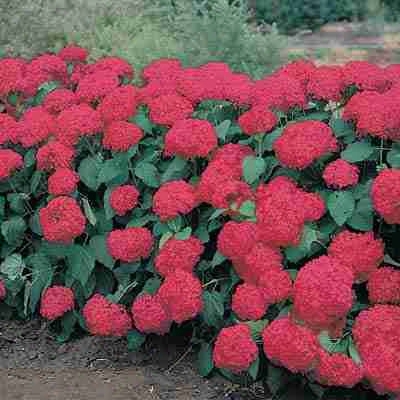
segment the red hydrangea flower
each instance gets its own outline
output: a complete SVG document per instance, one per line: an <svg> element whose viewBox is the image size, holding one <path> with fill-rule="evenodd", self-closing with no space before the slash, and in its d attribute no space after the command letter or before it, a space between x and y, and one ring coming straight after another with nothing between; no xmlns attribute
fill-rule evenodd
<svg viewBox="0 0 400 400"><path fill-rule="evenodd" d="M400 170L396 169L383 169L373 181L371 193L371 197L374 208L384 219L389 224L400 224Z"/></svg>
<svg viewBox="0 0 400 400"><path fill-rule="evenodd" d="M55 170L59 168L71 168L72 163L75 153L73 148L65 145L57 141L52 141L40 147L36 155L37 165L37 169L40 170L50 171Z"/></svg>
<svg viewBox="0 0 400 400"><path fill-rule="evenodd" d="M6 286L5 285L3 281L4 280L0 280L0 301L4 300L6 296L7 292Z"/></svg>
<svg viewBox="0 0 400 400"><path fill-rule="evenodd" d="M313 194L305 192L297 187L296 183L289 178L283 176L279 176L271 180L268 184L259 186L257 190L256 199L256 210L258 234L259 240L266 244L276 247L296 246L300 242L301 236L305 222L317 220L322 217L325 211L324 203L321 197L317 194Z"/></svg>
<svg viewBox="0 0 400 400"><path fill-rule="evenodd" d="M382 68L374 64L367 61L351 61L344 65L343 70L344 78L346 85L355 85L361 90L368 90L381 92L385 91L388 87L389 82L387 81L386 76Z"/></svg>
<svg viewBox="0 0 400 400"><path fill-rule="evenodd" d="M386 266L376 270L370 274L367 286L368 291L369 295L369 300L372 304L381 303L396 304L400 304L400 270L396 269L392 267Z"/></svg>
<svg viewBox="0 0 400 400"><path fill-rule="evenodd" d="M193 186L182 180L178 180L165 183L157 190L153 197L153 210L160 218L162 222L176 217L181 214L184 215L192 211L197 206L196 191Z"/></svg>
<svg viewBox="0 0 400 400"><path fill-rule="evenodd" d="M40 224L42 229L44 238L48 241L53 242L70 243L84 232L86 224L86 220L76 200L69 197L61 196L50 201L47 206L41 209L39 213Z"/></svg>
<svg viewBox="0 0 400 400"><path fill-rule="evenodd" d="M266 300L264 297L262 289L261 289L256 286L246 283L244 283L237 286L235 291L232 297L232 308L233 312L237 315L239 319L244 320L257 320L261 319L266 312L268 305Z"/></svg>
<svg viewBox="0 0 400 400"><path fill-rule="evenodd" d="M273 320L264 330L262 334L264 351L267 357L275 364L283 366L294 373L305 373L313 369L318 365L319 357L319 347L316 335L306 327L298 325L291 321L288 317Z"/></svg>
<svg viewBox="0 0 400 400"><path fill-rule="evenodd" d="M48 113L53 114L58 114L62 111L74 105L78 104L78 100L76 97L74 92L67 89L61 88L53 91L48 94L44 99L43 103L43 107Z"/></svg>
<svg viewBox="0 0 400 400"><path fill-rule="evenodd" d="M273 304L281 302L291 297L292 293L292 281L290 276L288 272L280 268L275 267L263 272L258 281L259 287L263 290L263 295L268 304Z"/></svg>
<svg viewBox="0 0 400 400"><path fill-rule="evenodd" d="M42 295L41 299L40 310L40 315L44 318L49 320L53 320L62 317L65 313L74 309L74 292L70 288L62 286L53 286L46 289Z"/></svg>
<svg viewBox="0 0 400 400"><path fill-rule="evenodd" d="M290 168L303 169L309 166L319 158L327 153L337 151L337 142L330 127L322 122L318 121L303 121L291 124L284 129L282 134L279 138L275 140L273 147L277 157L281 164Z"/></svg>
<svg viewBox="0 0 400 400"><path fill-rule="evenodd" d="M223 328L219 333L214 346L213 357L214 363L217 368L222 368L227 369L235 373L239 373L248 369L258 356L258 348L251 335L251 331L248 325L244 324L239 324L232 326Z"/></svg>
<svg viewBox="0 0 400 400"><path fill-rule="evenodd" d="M379 394L391 393L400 394L400 342L398 333L400 330L400 307L391 305L376 305L369 309L361 312L357 317L353 326L353 336L359 353L361 358L366 377Z"/></svg>
<svg viewBox="0 0 400 400"><path fill-rule="evenodd" d="M66 62L69 63L82 63L86 61L88 55L88 51L84 48L73 44L70 44L61 49L58 53L58 56Z"/></svg>
<svg viewBox="0 0 400 400"><path fill-rule="evenodd" d="M89 299L83 308L82 313L88 329L91 334L101 336L115 336L117 337L126 336L128 332L132 327L132 320L127 310L122 305L113 303L100 294L96 294Z"/></svg>
<svg viewBox="0 0 400 400"><path fill-rule="evenodd" d="M88 66L88 73L109 72L120 78L125 78L129 80L132 80L134 76L134 72L132 66L125 60L119 57L112 56L108 56L100 59L95 62L95 63Z"/></svg>
<svg viewBox="0 0 400 400"><path fill-rule="evenodd" d="M23 159L20 155L12 150L8 149L0 149L0 180L6 179L6 178L10 177L13 172L17 169L22 168L24 164Z"/></svg>
<svg viewBox="0 0 400 400"><path fill-rule="evenodd" d="M294 306L293 310L296 319L305 323L311 328L317 330L323 330L327 329L338 320L346 316L353 304L353 298L352 287L354 276L352 271L335 258L327 256L322 256L318 258L310 261L303 266L299 272L296 278L293 289L293 302Z"/></svg>
<svg viewBox="0 0 400 400"><path fill-rule="evenodd" d="M241 115L238 120L239 125L243 132L248 135L252 135L261 133L265 133L269 132L275 127L278 122L278 120L275 114L261 106L253 107L248 111Z"/></svg>
<svg viewBox="0 0 400 400"><path fill-rule="evenodd" d="M358 183L359 175L359 170L357 166L351 164L346 161L341 159L337 159L327 165L323 173L323 178L327 186L334 188L342 189L347 187L356 185Z"/></svg>
<svg viewBox="0 0 400 400"><path fill-rule="evenodd" d="M52 115L47 112L44 107L40 106L36 106L29 109L24 113L20 121L23 127L23 131L19 139L19 140L23 147L30 147L35 145L47 139L50 135L54 133L55 129L55 123Z"/></svg>
<svg viewBox="0 0 400 400"><path fill-rule="evenodd" d="M242 222L228 221L223 227L218 236L217 245L218 251L233 262L241 262L250 251L254 245L257 236L256 225L251 222Z"/></svg>
<svg viewBox="0 0 400 400"><path fill-rule="evenodd" d="M286 73L277 72L260 80L255 82L251 90L252 106L258 105L282 111L287 112L293 107L305 108L307 104L305 92L302 86L302 82Z"/></svg>
<svg viewBox="0 0 400 400"><path fill-rule="evenodd" d="M114 210L117 215L121 216L125 215L129 211L135 208L138 203L138 199L140 194L136 187L132 185L123 185L117 187L112 190L109 200L111 208Z"/></svg>
<svg viewBox="0 0 400 400"><path fill-rule="evenodd" d="M185 158L198 157L205 157L217 146L218 141L215 129L211 123L206 120L186 119L177 121L167 133L165 137L165 143L164 154L167 156L178 155Z"/></svg>
<svg viewBox="0 0 400 400"><path fill-rule="evenodd" d="M48 193L54 196L68 195L72 193L77 189L77 185L79 181L79 175L74 171L70 169L66 168L58 168L48 179Z"/></svg>
<svg viewBox="0 0 400 400"><path fill-rule="evenodd" d="M66 145L75 145L81 136L86 135L93 135L102 130L103 124L100 113L98 111L94 110L87 104L79 104L64 110L56 117L55 124L55 135L58 141Z"/></svg>
<svg viewBox="0 0 400 400"><path fill-rule="evenodd" d="M108 71L101 71L88 75L79 80L78 86L76 90L76 95L80 102L84 102L91 103L100 100L113 90L119 85L119 80L117 76L113 73Z"/></svg>
<svg viewBox="0 0 400 400"><path fill-rule="evenodd" d="M133 303L131 309L134 325L138 330L146 334L153 333L161 335L168 333L172 322L158 295L143 294L136 298Z"/></svg>
<svg viewBox="0 0 400 400"><path fill-rule="evenodd" d="M153 238L151 233L147 228L137 227L113 230L107 237L107 247L110 254L114 259L129 263L140 260L140 259L149 257L153 244Z"/></svg>
<svg viewBox="0 0 400 400"><path fill-rule="evenodd" d="M268 246L261 243L254 243L254 242L250 244L251 248L244 254L243 262L236 264L235 262L234 266L239 276L247 282L257 285L259 284L259 280L264 273L273 270L281 269L283 258L279 250L279 249ZM231 221L225 225L232 224ZM240 241L240 236L238 238Z"/></svg>
<svg viewBox="0 0 400 400"><path fill-rule="evenodd" d="M278 75L286 74L299 81L304 89L307 87L308 82L315 72L317 68L313 62L309 60L304 59L300 59L289 63L280 68L277 72Z"/></svg>
<svg viewBox="0 0 400 400"><path fill-rule="evenodd" d="M339 386L349 388L351 388L360 382L363 377L363 369L349 357L340 353L330 354L324 351L320 351L320 358L319 363L314 373L317 381L324 385L333 386Z"/></svg>
<svg viewBox="0 0 400 400"><path fill-rule="evenodd" d="M368 279L370 273L377 269L378 265L382 262L384 254L384 245L382 240L374 238L374 232L359 233L355 233L345 230L334 237L328 248L328 254L333 257L339 260L341 264L352 269L353 272L357 281L364 281Z"/></svg>
<svg viewBox="0 0 400 400"><path fill-rule="evenodd" d="M335 66L322 66L315 69L311 75L307 87L307 95L318 100L339 102L341 100L345 87L344 75L341 67Z"/></svg>
<svg viewBox="0 0 400 400"><path fill-rule="evenodd" d="M193 236L191 236L184 240L180 240L173 238L169 239L161 248L155 260L155 267L157 272L164 277L165 277L179 269L192 273L195 266L199 261L200 257L204 250L204 246L199 239Z"/></svg>
<svg viewBox="0 0 400 400"><path fill-rule="evenodd" d="M155 60L143 68L142 73L142 79L145 81L150 82L154 81L165 82L176 80L182 71L182 67L180 59L166 58L161 58L156 60Z"/></svg>
<svg viewBox="0 0 400 400"><path fill-rule="evenodd" d="M17 91L19 88L19 84L23 76L24 66L25 68L26 63L23 59L17 58L4 58L0 60L0 74L1 78L0 85L0 96L7 96L11 92Z"/></svg>
<svg viewBox="0 0 400 400"><path fill-rule="evenodd" d="M97 108L101 115L105 124L109 124L114 121L119 121L126 120L134 115L135 115L138 102L138 96L137 89L131 85L125 85L116 88L106 95Z"/></svg>
<svg viewBox="0 0 400 400"><path fill-rule="evenodd" d="M190 273L180 269L178 269L172 274L168 274L158 291L158 294L165 308L173 321L179 324L185 321L190 320L197 316L203 310L202 289L200 281Z"/></svg>
<svg viewBox="0 0 400 400"><path fill-rule="evenodd" d="M230 208L235 207L231 213L235 213L245 201L254 200L254 195L251 187L247 183L237 180L225 180L220 182L216 189L208 201L214 208L219 208L226 209Z"/></svg>
<svg viewBox="0 0 400 400"><path fill-rule="evenodd" d="M21 135L23 134L24 130L22 124L18 123L14 118L9 115L4 113L0 113L0 145L10 142L14 144L17 144Z"/></svg>
<svg viewBox="0 0 400 400"><path fill-rule="evenodd" d="M141 129L136 125L132 123L124 121L113 121L106 127L102 143L105 148L115 151L127 151L131 147L139 143L139 142L143 137L143 133Z"/></svg>
<svg viewBox="0 0 400 400"><path fill-rule="evenodd" d="M166 94L153 98L147 102L150 109L149 118L153 123L158 124L172 126L178 121L189 118L194 110L191 102L185 98L179 95L175 94Z"/></svg>

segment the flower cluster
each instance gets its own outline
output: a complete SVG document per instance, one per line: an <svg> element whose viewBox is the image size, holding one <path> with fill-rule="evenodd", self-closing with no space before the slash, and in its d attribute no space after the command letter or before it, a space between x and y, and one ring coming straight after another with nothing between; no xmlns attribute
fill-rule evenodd
<svg viewBox="0 0 400 400"><path fill-rule="evenodd" d="M131 65L119 57L104 57L90 63L87 50L73 44L54 54L44 54L29 60L8 57L0 59L0 297L2 308L24 318L38 313L60 329L64 338L71 334L71 321L97 336L128 336L131 346L143 336L193 328L193 346L200 345L204 372L216 368L253 376L259 365L258 376L264 380L265 362L278 365L321 385L351 387L365 381L379 393L400 396L400 340L400 275L397 243L400 218L400 74L399 64L383 68L368 62L350 62L342 66L318 66L304 59L293 62L258 80L232 70L227 64L215 61L189 68L176 59L155 60L136 76Z"/></svg>

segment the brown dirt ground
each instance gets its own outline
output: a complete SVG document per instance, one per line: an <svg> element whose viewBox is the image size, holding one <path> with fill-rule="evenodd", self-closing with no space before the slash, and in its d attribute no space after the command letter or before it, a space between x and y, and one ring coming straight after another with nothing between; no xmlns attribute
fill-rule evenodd
<svg viewBox="0 0 400 400"><path fill-rule="evenodd" d="M124 339L107 339L88 336L65 344L58 344L51 335L46 326L36 320L27 323L4 321L0 321L0 400L7 400L129 400L248 400L267 399L261 387L239 388L216 376L209 380L200 377L193 366L194 362L194 354L188 353L185 358L177 362L187 351L188 345L186 340L180 343L172 342L167 338L156 338L149 340L140 352L128 352Z"/></svg>

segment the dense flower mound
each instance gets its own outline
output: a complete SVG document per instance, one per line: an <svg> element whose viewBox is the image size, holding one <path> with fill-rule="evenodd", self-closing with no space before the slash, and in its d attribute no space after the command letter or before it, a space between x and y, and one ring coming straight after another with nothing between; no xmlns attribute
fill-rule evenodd
<svg viewBox="0 0 400 400"><path fill-rule="evenodd" d="M323 178L327 186L334 188L342 189L348 187L356 185L358 183L359 175L359 171L358 167L349 163L342 159L338 159L328 164L325 169L323 173Z"/></svg>
<svg viewBox="0 0 400 400"><path fill-rule="evenodd" d="M140 260L142 258L147 258L150 254L153 243L153 238L151 233L148 229L139 227L134 227L130 228L113 230L107 237L107 248L111 256L117 260L120 260L124 262L132 262Z"/></svg>
<svg viewBox="0 0 400 400"><path fill-rule="evenodd" d="M318 365L319 359L319 348L316 336L312 331L305 327L296 324L287 317L275 320L265 328L262 334L264 351L268 358L275 364L283 366L291 371L295 373L300 372L304 373L312 370Z"/></svg>
<svg viewBox="0 0 400 400"><path fill-rule="evenodd" d="M400 342L398 334L400 326L400 307L391 305L376 305L368 310L362 311L356 319L353 329L353 334L362 360L366 378L368 379L378 393L387 393L400 394Z"/></svg>
<svg viewBox="0 0 400 400"><path fill-rule="evenodd" d="M331 386L340 386L350 388L359 383L363 377L363 370L361 366L356 364L351 358L340 353L332 354L332 355L321 350L319 359L319 363L315 371L315 377L321 384Z"/></svg>
<svg viewBox="0 0 400 400"><path fill-rule="evenodd" d="M195 67L186 65L176 58L155 60L138 72L123 58L107 56L92 62L87 50L74 43L54 54L42 54L30 60L5 56L0 62L0 318L15 316L26 319L39 314L49 320L60 341L84 331L100 336L126 336L130 350L138 348L149 334L191 335L191 348L199 350L198 367L203 376L219 372L232 381L264 381L277 396L285 396L286 378L272 364L296 373L301 385L321 394L329 386L341 386L358 392L363 384L379 393L400 397L400 313L400 254L398 250L400 214L400 64L383 67L362 60L343 65L316 65L310 60L296 60L257 80L217 60Z"/></svg>
<svg viewBox="0 0 400 400"><path fill-rule="evenodd" d="M135 299L132 305L132 309L131 309L134 325L138 330L144 333L153 333L162 335L168 332L172 322L166 309L159 297L157 296L147 294L143 294Z"/></svg>
<svg viewBox="0 0 400 400"><path fill-rule="evenodd" d="M136 187L132 185L123 185L117 187L113 189L110 195L110 205L117 215L122 216L126 214L127 212L132 210L137 205L139 196L140 194Z"/></svg>
<svg viewBox="0 0 400 400"><path fill-rule="evenodd" d="M326 256L322 256L307 263L298 273L293 289L293 308L295 319L304 323L311 328L317 331L327 330L339 320L345 317L352 307L353 301L352 286L354 277L353 272L339 261L332 257Z"/></svg>
<svg viewBox="0 0 400 400"><path fill-rule="evenodd" d="M364 281L368 279L370 273L377 269L378 265L383 261L384 251L384 245L382 240L374 238L374 232L356 233L346 230L345 230L334 237L328 249L328 254L340 261L341 264L350 268L354 272L356 281Z"/></svg>
<svg viewBox="0 0 400 400"><path fill-rule="evenodd" d="M48 182L48 191L50 195L56 196L69 195L73 193L77 189L77 185L79 181L79 175L74 171L67 168L59 168L49 177Z"/></svg>
<svg viewBox="0 0 400 400"><path fill-rule="evenodd" d="M42 317L49 320L53 320L61 317L67 312L73 310L74 306L75 299L74 292L70 288L62 286L52 286L45 290L46 291L42 294L40 308L40 313Z"/></svg>
<svg viewBox="0 0 400 400"><path fill-rule="evenodd" d="M174 321L178 324L191 319L198 315L203 310L202 289L200 281L190 273L180 269L178 269L173 273L168 275L159 289L158 295L165 308L173 321Z"/></svg>
<svg viewBox="0 0 400 400"><path fill-rule="evenodd" d="M370 275L367 287L368 289L369 298L370 302L374 304L378 303L389 304L400 304L400 270L387 266L376 270Z"/></svg>
<svg viewBox="0 0 400 400"><path fill-rule="evenodd" d="M86 224L86 219L81 210L76 200L69 197L62 196L54 199L49 202L46 207L42 208L39 215L40 223L43 231L43 235L45 239L51 242L70 243L84 232Z"/></svg>
<svg viewBox="0 0 400 400"><path fill-rule="evenodd" d="M268 184L260 185L257 190L256 198L257 210L256 208L257 218L258 238L263 242L275 246L285 246L296 245L300 242L301 236L305 222L319 220L325 212L325 206L323 200L316 194L308 193L297 187L296 183L289 178L283 176L274 178Z"/></svg>
<svg viewBox="0 0 400 400"><path fill-rule="evenodd" d="M178 155L184 158L205 157L217 146L217 136L214 128L209 121L192 119L180 119L175 123L167 133L165 137L165 145L164 154L167 156Z"/></svg>
<svg viewBox="0 0 400 400"><path fill-rule="evenodd" d="M160 275L165 277L170 274L172 274L179 269L192 273L196 264L200 261L200 257L204 250L204 246L198 238L192 236L183 240L173 238L169 239L161 248L155 260L154 264L157 271Z"/></svg>
<svg viewBox="0 0 400 400"><path fill-rule="evenodd" d="M153 211L159 216L162 221L170 220L180 215L184 215L191 212L196 206L198 202L196 196L196 191L194 187L188 183L182 180L177 180L168 182L162 185L154 195L153 198Z"/></svg>
<svg viewBox="0 0 400 400"><path fill-rule="evenodd" d="M389 224L400 224L400 208L399 204L400 200L400 170L394 169L383 169L375 179L372 186L371 195L372 202L375 209L383 218Z"/></svg>
<svg viewBox="0 0 400 400"><path fill-rule="evenodd" d="M251 364L258 357L258 348L251 336L251 330L246 324L239 324L234 326L223 328L220 332L216 340L213 355L214 362L217 367L228 369L237 373L248 369Z"/></svg>
<svg viewBox="0 0 400 400"><path fill-rule="evenodd" d="M303 169L309 166L315 161L327 153L337 151L337 142L330 127L323 123L318 121L305 121L295 123L287 127L279 138L274 142L274 147L278 160L285 166L292 168Z"/></svg>
<svg viewBox="0 0 400 400"><path fill-rule="evenodd" d="M82 313L89 331L92 335L107 336L125 336L132 327L132 319L128 312L122 305L116 304L99 294L96 294L89 299L83 308Z"/></svg>

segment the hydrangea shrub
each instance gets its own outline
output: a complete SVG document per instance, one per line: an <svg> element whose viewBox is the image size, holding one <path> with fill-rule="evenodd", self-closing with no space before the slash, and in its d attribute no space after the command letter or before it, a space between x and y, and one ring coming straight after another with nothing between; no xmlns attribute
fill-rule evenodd
<svg viewBox="0 0 400 400"><path fill-rule="evenodd" d="M41 55L31 60L5 58L0 60L0 312L2 317L30 318L38 314L48 320L61 342L85 331L100 336L126 336L131 350L141 346L149 334L165 335L172 330L192 330L192 345L199 350L199 371L204 377L217 370L229 379L263 380L276 395L286 388L287 370L297 374L320 396L328 386L352 387L363 383L381 394L400 395L400 251L398 246L400 214L400 65L381 67L365 62L350 62L343 66L316 66L310 61L296 61L259 80L231 71L226 64L213 62L194 68L184 68L177 59L156 60L141 72L142 86L132 86L134 71L125 60L110 56L88 64L86 50L72 44L56 54Z"/></svg>

